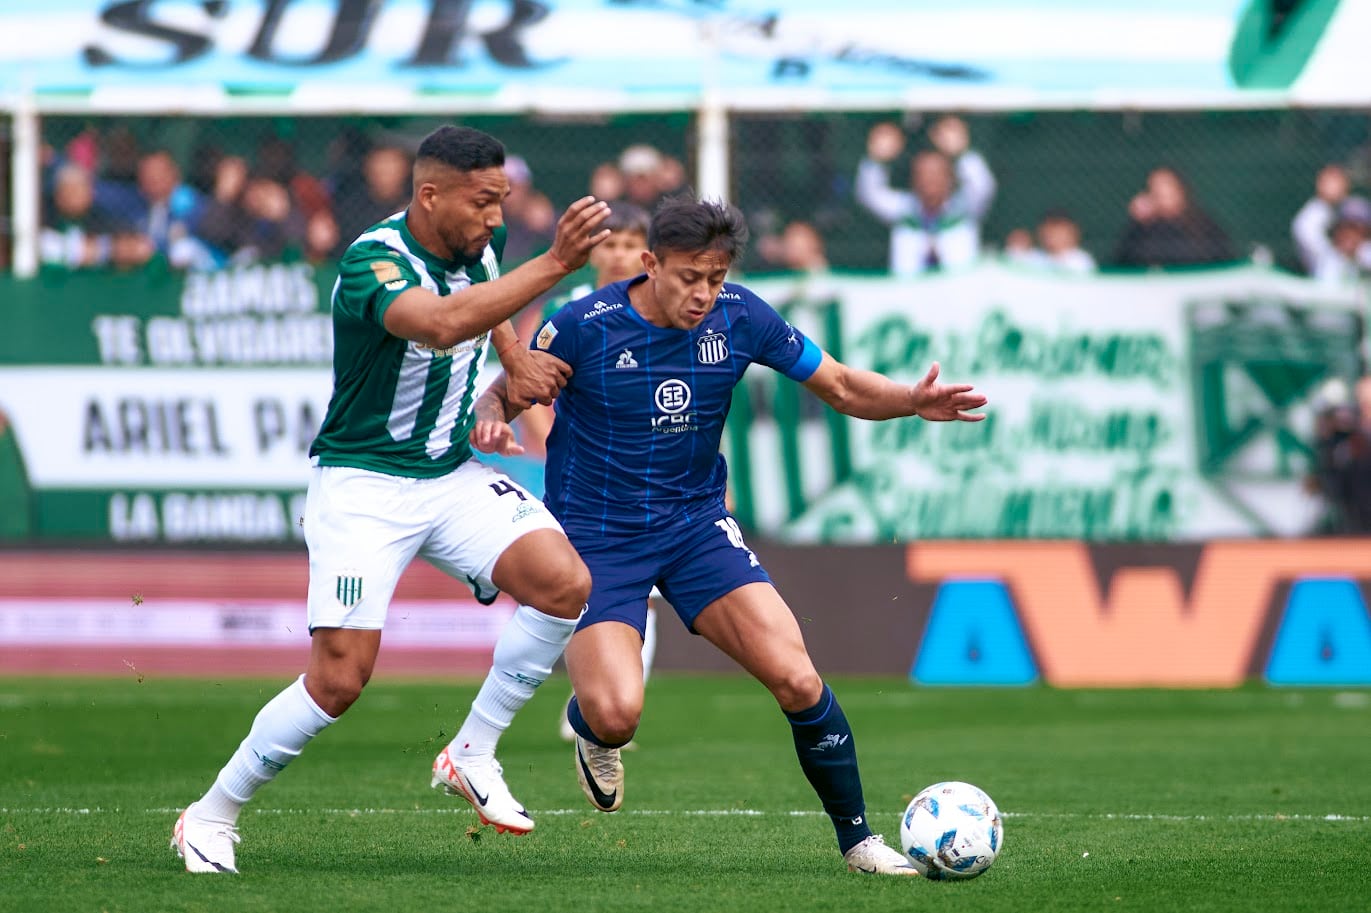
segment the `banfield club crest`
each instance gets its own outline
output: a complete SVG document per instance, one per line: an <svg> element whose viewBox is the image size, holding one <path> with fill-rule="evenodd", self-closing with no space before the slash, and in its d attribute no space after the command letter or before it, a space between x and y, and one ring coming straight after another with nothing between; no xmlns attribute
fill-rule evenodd
<svg viewBox="0 0 1371 913"><path fill-rule="evenodd" d="M722 333L708 332L697 339L697 354L699 362L709 365L717 364L726 359L729 355L726 336Z"/></svg>

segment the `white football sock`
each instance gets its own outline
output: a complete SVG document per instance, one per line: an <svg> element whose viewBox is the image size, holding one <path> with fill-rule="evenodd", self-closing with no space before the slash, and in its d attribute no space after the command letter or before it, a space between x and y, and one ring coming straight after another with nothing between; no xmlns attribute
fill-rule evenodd
<svg viewBox="0 0 1371 913"><path fill-rule="evenodd" d="M335 720L318 707L304 687L304 674L267 703L258 713L247 736L221 771L212 787L199 801L198 814L209 819L235 823L242 807L261 786L272 779L299 754L310 740Z"/></svg>
<svg viewBox="0 0 1371 913"><path fill-rule="evenodd" d="M530 606L520 605L501 633L495 647L492 667L460 729L450 744L452 753L467 756L492 755L503 731L509 726L518 710L522 708L551 673L553 665L561 655L575 630L579 618L565 619L545 614Z"/></svg>
<svg viewBox="0 0 1371 913"><path fill-rule="evenodd" d="M649 679L653 663L657 640L657 611L650 605L646 614L643 644L641 651L644 684Z"/></svg>

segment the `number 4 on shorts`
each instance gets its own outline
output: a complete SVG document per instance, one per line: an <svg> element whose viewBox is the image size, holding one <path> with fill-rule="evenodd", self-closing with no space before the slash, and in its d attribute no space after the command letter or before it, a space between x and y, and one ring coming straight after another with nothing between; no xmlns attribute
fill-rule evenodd
<svg viewBox="0 0 1371 913"><path fill-rule="evenodd" d="M501 480L496 482L490 483L490 487L498 497L507 494L515 494L520 501L526 501L527 497L524 492L508 480Z"/></svg>

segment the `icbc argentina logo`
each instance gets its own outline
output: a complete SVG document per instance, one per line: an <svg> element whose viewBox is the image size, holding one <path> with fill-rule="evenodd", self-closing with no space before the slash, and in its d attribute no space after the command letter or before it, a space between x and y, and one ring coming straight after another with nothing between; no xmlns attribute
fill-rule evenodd
<svg viewBox="0 0 1371 913"><path fill-rule="evenodd" d="M697 430L696 412L688 411L692 401L691 389L687 383L677 378L669 378L658 385L654 393L654 404L659 412L665 413L652 418L652 430L663 433L677 433Z"/></svg>

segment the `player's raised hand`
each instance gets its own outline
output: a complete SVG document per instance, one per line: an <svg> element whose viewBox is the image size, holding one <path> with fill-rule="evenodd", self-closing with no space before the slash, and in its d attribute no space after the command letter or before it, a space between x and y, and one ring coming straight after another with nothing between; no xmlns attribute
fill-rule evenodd
<svg viewBox="0 0 1371 913"><path fill-rule="evenodd" d="M610 214L609 204L589 195L572 203L558 221L554 238L548 253L566 270L571 271L578 269L588 261L590 250L611 234L607 228L600 231L599 227Z"/></svg>
<svg viewBox="0 0 1371 913"><path fill-rule="evenodd" d="M469 435L471 446L480 452L511 456L522 455L526 449L517 442L512 426L508 422L483 419L475 423Z"/></svg>
<svg viewBox="0 0 1371 913"><path fill-rule="evenodd" d="M566 384L572 373L571 367L559 358L542 351L521 349L524 354L504 362L507 396L510 402L525 406L535 403L550 405Z"/></svg>
<svg viewBox="0 0 1371 913"><path fill-rule="evenodd" d="M941 384L937 382L941 366L935 360L926 374L913 388L914 409L919 416L930 421L958 421L975 422L985 419L986 414L969 412L986 405L987 399L984 395L974 392L971 384Z"/></svg>

